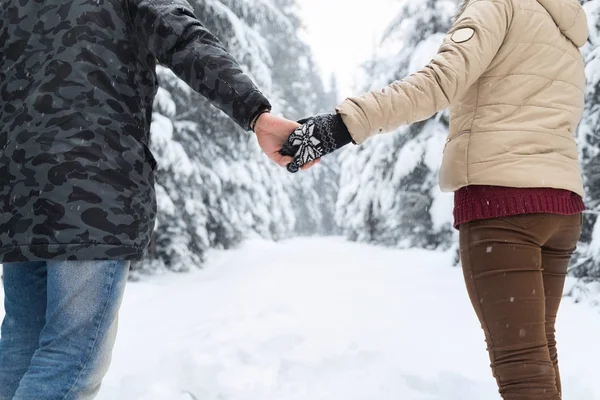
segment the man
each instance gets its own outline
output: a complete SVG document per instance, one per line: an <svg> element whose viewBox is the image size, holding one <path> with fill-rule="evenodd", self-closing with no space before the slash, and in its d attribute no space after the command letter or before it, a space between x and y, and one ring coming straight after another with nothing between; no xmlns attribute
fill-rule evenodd
<svg viewBox="0 0 600 400"><path fill-rule="evenodd" d="M0 262L4 264L5 315L0 334L0 400L89 399L95 397L109 364L117 326L117 316L131 260L140 260L148 243L155 221L154 161L148 145L154 95L157 89L155 67L158 60L248 131L253 129L264 152L282 167L292 159L278 154L284 140L299 124L269 114L271 105L218 40L200 24L186 0L5 0L0 7Z"/></svg>

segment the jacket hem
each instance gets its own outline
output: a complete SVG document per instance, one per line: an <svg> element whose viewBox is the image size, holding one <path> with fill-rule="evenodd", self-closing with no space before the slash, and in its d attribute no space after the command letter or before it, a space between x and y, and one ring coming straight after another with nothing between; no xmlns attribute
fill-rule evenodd
<svg viewBox="0 0 600 400"><path fill-rule="evenodd" d="M145 249L136 246L124 245L119 245L99 244L91 242L92 243L58 244L51 244L11 245L0 247L0 263L42 261L91 261L114 260L139 261L144 257Z"/></svg>

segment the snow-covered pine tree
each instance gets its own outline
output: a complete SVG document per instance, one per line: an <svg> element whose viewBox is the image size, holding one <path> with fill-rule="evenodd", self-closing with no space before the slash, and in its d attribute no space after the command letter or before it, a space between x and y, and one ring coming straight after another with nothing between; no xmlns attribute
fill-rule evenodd
<svg viewBox="0 0 600 400"><path fill-rule="evenodd" d="M328 104L332 104L337 105L341 99L340 98L338 86L338 82L336 77L333 73L330 76L329 86L327 91L328 99Z"/></svg>
<svg viewBox="0 0 600 400"><path fill-rule="evenodd" d="M318 203L321 210L321 219L317 226L316 233L323 235L338 235L340 231L335 219L335 208L339 191L340 166L337 154L335 157L323 157L320 167L309 171L314 180L313 187L318 196ZM339 97L337 81L335 75L331 75L328 89L324 104L325 112L335 112L334 108L339 102ZM312 228L308 231L314 233L316 229ZM298 233L307 233L301 231Z"/></svg>
<svg viewBox="0 0 600 400"><path fill-rule="evenodd" d="M586 11L590 33L590 38L583 50L586 64L587 87L586 92L586 105L582 121L578 130L578 140L584 173L587 194L586 203L589 210L585 215L584 229L576 263L572 271L576 276L596 279L600 279L600 220L598 216L600 209L600 0L591 0L583 2Z"/></svg>
<svg viewBox="0 0 600 400"><path fill-rule="evenodd" d="M396 132L371 139L364 144L344 151L341 157L341 171L340 192L337 205L337 220L348 239L401 247L417 247L433 248L451 243L452 197L439 191L437 177L448 126L447 113L441 113L428 120L408 127L402 127ZM360 89L378 89L425 66L438 49L445 32L449 29L456 4L454 0L425 0L407 2L397 17L388 27L372 59L365 66L363 73L364 86Z"/></svg>
<svg viewBox="0 0 600 400"><path fill-rule="evenodd" d="M309 46L298 39L303 27L298 15L298 5L296 0L273 0L273 4L282 12L290 23L283 29L278 28L264 31L269 41L269 46L275 67L273 71L274 92L281 101L282 112L289 118L298 120L323 112L333 112L337 99L332 99L331 92L325 90ZM335 202L337 197L339 164L336 158L327 158L317 167L308 172L301 173L291 176L291 199L295 212L296 221L294 232L301 235L324 234L335 233Z"/></svg>
<svg viewBox="0 0 600 400"><path fill-rule="evenodd" d="M205 99L194 92L166 68L158 67L160 87L156 100L153 121L151 147L159 165L156 187L159 209L156 231L148 253L148 259L136 265L135 269L150 270L165 267L179 272L201 264L204 252L210 248L228 248L236 244L244 237L257 234L263 237L278 239L290 235L296 225L296 212L290 200L298 196L297 184L287 172L271 163L260 151L253 136L244 132ZM269 0L191 0L197 16L229 49L274 105L274 112L282 112L293 118L319 111L283 101L284 96L291 96L283 89L295 81L305 85L295 87L295 97L301 99L313 94L316 99L324 93L317 73L313 68L309 49L299 39L297 33L297 20ZM298 55L290 52L283 54L274 45L276 35L279 40L286 40L290 48L303 48L306 61L293 82L281 75L282 62L288 58L298 61ZM318 209L317 198L307 196L307 209Z"/></svg>

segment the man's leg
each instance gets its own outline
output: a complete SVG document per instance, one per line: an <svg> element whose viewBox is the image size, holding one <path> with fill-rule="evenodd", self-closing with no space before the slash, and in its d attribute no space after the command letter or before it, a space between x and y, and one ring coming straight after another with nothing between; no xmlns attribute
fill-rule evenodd
<svg viewBox="0 0 600 400"><path fill-rule="evenodd" d="M25 262L23 263L7 263L3 265L3 277L5 318L2 323L0 338L0 400L11 400L21 380L28 369L33 355L38 346L40 334L45 323L46 301L46 262Z"/></svg>
<svg viewBox="0 0 600 400"><path fill-rule="evenodd" d="M48 278L48 298L46 314L46 323L40 335L40 346L33 356L29 369L21 381L13 400L29 400L33 399L56 400L84 400L93 399L99 390L101 382L109 366L116 333L118 312L123 295L130 263L122 261L85 261L47 262Z"/></svg>
<svg viewBox="0 0 600 400"><path fill-rule="evenodd" d="M523 216L494 220L478 221L461 226L461 255L465 279L470 298L484 330L493 372L498 384L499 391L504 400L560 400L555 383L555 373L548 350L545 325L545 300L542 267L541 247L553 229L553 216Z"/></svg>
<svg viewBox="0 0 600 400"><path fill-rule="evenodd" d="M560 226L557 231L548 242L546 242L542 248L542 261L544 285L546 301L546 333L551 361L555 369L557 390L561 393L562 389L559 368L555 332L555 324L558 311L562 296L569 263L574 252L581 233L582 226L581 215L556 217L560 219Z"/></svg>

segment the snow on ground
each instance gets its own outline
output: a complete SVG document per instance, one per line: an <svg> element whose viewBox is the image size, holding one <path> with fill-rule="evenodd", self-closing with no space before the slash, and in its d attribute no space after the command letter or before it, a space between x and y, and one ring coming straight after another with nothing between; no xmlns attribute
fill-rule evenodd
<svg viewBox="0 0 600 400"><path fill-rule="evenodd" d="M447 254L418 250L400 251L349 243L337 238L296 239L283 243L251 241L236 250L212 253L206 269L180 275L167 274L129 285L121 314L120 330L112 366L98 400L461 400L498 400L481 331L467 297L460 269L450 267L451 259ZM595 366L600 357L597 339L600 332L600 311L566 298L559 319L558 333L565 400L600 400L600 384Z"/></svg>
<svg viewBox="0 0 600 400"><path fill-rule="evenodd" d="M459 269L450 267L451 258L444 254L417 250L399 251L348 243L336 238L294 239L282 244L253 241L234 251L213 253L213 258L206 269L189 274L163 276L129 286L121 316L120 334L112 367L100 396L101 400L168 400L188 399L209 400L373 400L499 400L490 370L482 332L470 306ZM600 347L596 345L600 329L599 311L565 299L558 327L565 399L589 400L600 399L600 387L595 366L600 357Z"/></svg>

